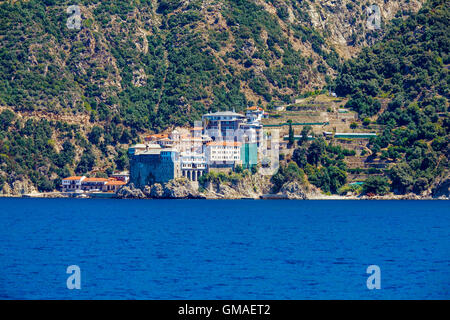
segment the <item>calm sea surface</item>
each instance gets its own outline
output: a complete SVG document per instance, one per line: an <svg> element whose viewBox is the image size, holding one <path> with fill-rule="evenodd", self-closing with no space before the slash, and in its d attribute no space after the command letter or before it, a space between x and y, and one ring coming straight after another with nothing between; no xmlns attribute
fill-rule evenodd
<svg viewBox="0 0 450 320"><path fill-rule="evenodd" d="M302 299L450 299L450 201L332 201L166 200L12 199L0 198L0 299ZM369 265L378 265L381 270L381 290L368 290L366 286L367 275L366 270ZM68 290L66 268L71 265L78 265L81 270L81 290Z"/></svg>

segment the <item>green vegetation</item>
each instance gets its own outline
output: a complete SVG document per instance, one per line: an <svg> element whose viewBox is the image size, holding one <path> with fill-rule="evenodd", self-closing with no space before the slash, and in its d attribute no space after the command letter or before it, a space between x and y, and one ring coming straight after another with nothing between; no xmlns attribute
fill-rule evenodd
<svg viewBox="0 0 450 320"><path fill-rule="evenodd" d="M212 26L205 19L200 1L184 2L176 0L157 1L156 14L161 21L161 25L148 22L157 20L152 11L153 3L149 1L116 1L112 2L83 0L76 3L88 10L91 15L88 19L83 16L82 30L71 30L66 27L67 14L64 9L68 1L30 1L23 2L2 2L0 6L2 45L0 49L0 104L12 107L16 110L43 110L57 114L69 112L76 114L89 114L92 121L111 121L116 115L121 124L139 131L150 129L156 131L172 126L192 123L208 110L213 111L235 108L238 112L255 101L248 101L242 90L242 84L246 84L258 98L266 103L275 100L288 102L291 97L283 92L290 89L296 94L300 94L302 80L311 67L299 50L293 48L277 17L250 0L223 1L221 12L228 27L223 31L216 20ZM294 4L295 13L301 21L287 25L290 31L313 47L328 63L335 68L338 57L333 48L324 51L325 41L318 32L301 26L302 20L308 21L304 11L307 4ZM256 60L263 63L262 73L255 74ZM286 7L280 7L277 13L285 19ZM232 48L225 53L218 53L230 44ZM326 73L328 68L322 68L317 72ZM267 32L267 40L261 36ZM139 32L144 27L146 34Z"/></svg>
<svg viewBox="0 0 450 320"><path fill-rule="evenodd" d="M222 0L218 3L173 0L107 1L80 0L76 3L83 7L82 30L71 30L66 27L68 1L31 1L2 1L0 7L2 44L0 52L0 186L27 177L42 191L52 190L59 185L61 177L71 174L93 174L126 169L128 165L127 145L138 141L140 135L189 124L208 111L229 110L243 111L249 105L271 106L291 103L292 97L316 96L332 89L341 96L349 96L346 107L357 111L361 120L350 125L354 130L380 128L379 135L370 141L371 159L389 162L391 170L365 169L347 169L344 157L355 155L350 151L328 144L320 138L309 143L310 127L304 126L301 140L295 146L293 124L289 123L289 146L295 148L291 162L282 166L273 179L278 188L282 182L307 179L325 192L338 193L346 189L347 174L357 171L369 174L382 174L390 184L391 191L398 193L412 192L421 193L432 186L436 178L448 171L449 131L449 3L443 0L431 0L417 13L404 20L400 15L387 26L384 38L369 47L363 48L358 56L344 62L330 43L331 30L317 30L309 17L314 1L267 0L267 4L276 9L272 13L259 2L251 0ZM237 170L233 175L212 174L201 179L234 183L250 172ZM357 45L364 35L353 34L348 45ZM378 38L378 32L364 34L367 44ZM342 9L358 12L360 5L355 2ZM349 21L354 26L361 20L354 14Z"/></svg>
<svg viewBox="0 0 450 320"><path fill-rule="evenodd" d="M110 125L104 128L94 126L90 132L86 133L90 140L86 140L80 133L80 126L56 121L30 119L24 120L18 119L12 111L6 109L0 113L0 170L4 172L0 181L9 183L26 178L30 179L39 191L52 191L60 186L61 178L74 174L87 174L100 164L100 158L105 171L122 170L128 165L128 159L125 150L120 147L120 141L123 137L124 130L122 126ZM61 141L60 146L56 145L55 141Z"/></svg>
<svg viewBox="0 0 450 320"><path fill-rule="evenodd" d="M235 171L227 173L221 172L211 171L206 174L202 175L198 180L200 186L204 188L206 187L207 183L224 184L236 184L247 176L251 174L249 170L243 170L241 166L237 166Z"/></svg>
<svg viewBox="0 0 450 320"><path fill-rule="evenodd" d="M5 126L5 122L3 122L4 127L0 134L0 167L6 174L1 181L10 183L23 177L29 178L33 184L35 184L40 191L50 191L54 189L59 177L69 174L69 168L73 163L74 152L72 144L68 141L64 143L60 152L57 152L54 145L52 125L46 120L41 120L37 121L29 119L24 123L18 120ZM10 113L6 110L1 113L0 118L4 119L5 117L11 120ZM70 127L61 128L61 134L73 131Z"/></svg>
<svg viewBox="0 0 450 320"><path fill-rule="evenodd" d="M380 96L388 97L385 110L377 118L376 122L384 128L381 134L371 140L369 146L373 153L371 157L397 162L388 173L391 183L391 190L397 193L415 192L419 194L428 189L436 179L448 169L450 123L449 114L450 75L448 71L450 46L450 13L448 1L431 0L419 12L405 20L399 18L393 20L383 40L371 47L363 49L359 56L344 63L335 82L336 92L340 95L349 95L350 99L346 106L358 112L361 118L377 115L382 106ZM364 191L376 193L385 192L384 188L386 180L371 177ZM371 122L367 118L362 123L366 126ZM382 183L382 187L373 187L374 183Z"/></svg>
<svg viewBox="0 0 450 320"><path fill-rule="evenodd" d="M209 4L202 10L203 3L197 0L184 2L178 0L104 1L81 0L76 3L82 7L82 30L69 30L66 25L68 15L65 9L73 2L60 0L48 1L3 1L0 6L2 44L0 48L0 106L8 108L0 116L1 184L28 176L43 191L59 185L60 178L73 173L81 174L125 169L128 164L125 150L127 144L137 140L137 135L151 131L160 131L169 127L190 124L207 111L230 110L243 111L247 106L261 101L265 104L273 100L289 102L291 97L287 91L300 95L306 75L324 73L331 67L335 68L339 58L333 48L328 48L321 33L303 24L310 25L306 3L291 3L296 22L288 22L287 7L276 3L278 14L271 14L251 0L221 1L221 8ZM312 68L314 61L306 59L303 53L291 44L290 33L320 54L320 71ZM68 124L63 121L26 120L31 111L43 119L58 119L63 116L72 118L76 124ZM214 10L220 10L223 21L216 19L212 25L206 16L221 16ZM248 88L256 99L248 100L243 88ZM14 113L21 113L25 120L14 120ZM34 136L45 128L45 134L35 141ZM27 122L28 133L23 134L23 122ZM288 29L281 28L280 17ZM91 123L84 123L86 115Z"/></svg>
<svg viewBox="0 0 450 320"><path fill-rule="evenodd" d="M325 192L338 193L338 191L347 181L346 165L344 161L345 157L355 155L355 151L345 149L339 146L335 146L331 144L327 144L322 137L317 137L313 141L309 143L303 140L299 140L299 147L294 150L292 159L298 166L303 169L307 176L309 182L318 187ZM302 132L306 137L310 129L305 127Z"/></svg>
<svg viewBox="0 0 450 320"><path fill-rule="evenodd" d="M355 184L353 185L345 185L338 189L338 194L341 195L345 195L349 192L355 194L360 194L362 191L363 190L361 185L357 185Z"/></svg>
<svg viewBox="0 0 450 320"><path fill-rule="evenodd" d="M303 170L299 168L299 167L296 163L291 161L287 165L281 164L276 174L272 176L271 181L274 185L274 192L278 192L285 183L294 182L298 182L302 184L305 182L305 175Z"/></svg>
<svg viewBox="0 0 450 320"><path fill-rule="evenodd" d="M292 125L292 120L289 120L288 123L289 123L288 140L288 148L292 148L295 142L294 131Z"/></svg>
<svg viewBox="0 0 450 320"><path fill-rule="evenodd" d="M372 176L368 178L367 178L363 185L362 190L363 188L363 193L368 195L372 194L377 195L384 195L388 193L390 189L390 186L387 178L385 177L376 176Z"/></svg>

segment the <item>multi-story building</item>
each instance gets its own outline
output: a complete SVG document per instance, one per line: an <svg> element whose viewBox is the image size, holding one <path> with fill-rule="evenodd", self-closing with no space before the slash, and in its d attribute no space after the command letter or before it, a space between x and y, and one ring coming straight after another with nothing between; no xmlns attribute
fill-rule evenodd
<svg viewBox="0 0 450 320"><path fill-rule="evenodd" d="M84 191L102 191L108 180L107 178L98 178L92 177L94 178L85 178L82 182L81 189Z"/></svg>
<svg viewBox="0 0 450 320"><path fill-rule="evenodd" d="M206 144L206 157L209 169L213 168L217 169L222 168L227 168L225 169L234 168L235 164L240 164L241 158L241 143L232 141L213 141Z"/></svg>
<svg viewBox="0 0 450 320"><path fill-rule="evenodd" d="M171 138L166 137L159 140L156 142L163 148L170 148L174 147L175 143L174 142Z"/></svg>
<svg viewBox="0 0 450 320"><path fill-rule="evenodd" d="M117 192L122 186L126 185L126 182L112 178L110 178L104 185L102 191L107 192Z"/></svg>
<svg viewBox="0 0 450 320"><path fill-rule="evenodd" d="M198 126L194 126L190 131L192 137L200 137L202 136L203 128L204 127Z"/></svg>
<svg viewBox="0 0 450 320"><path fill-rule="evenodd" d="M188 132L183 129L172 131L169 135L163 134L157 134L146 137L146 144L129 147L130 165L130 181L139 187L154 183L165 183L174 178L185 177L192 181L196 181L208 170L231 170L238 164L248 168L258 165L258 151L263 139L263 127L260 122L265 114L263 109L259 107L252 107L247 109L246 116L232 111L216 112L203 115L201 127L199 122Z"/></svg>
<svg viewBox="0 0 450 320"><path fill-rule="evenodd" d="M146 150L150 146L147 144L138 144L134 145L128 149L128 154L131 155L137 153L139 153Z"/></svg>
<svg viewBox="0 0 450 320"><path fill-rule="evenodd" d="M241 125L241 129L244 134L241 138L242 142L256 143L256 144L258 148L262 145L263 135L263 125L258 122L254 122L250 123L245 123Z"/></svg>
<svg viewBox="0 0 450 320"><path fill-rule="evenodd" d="M207 164L206 157L203 153L189 152L182 152L180 156L181 175L186 178L192 181L197 181L199 177L205 173L207 169Z"/></svg>
<svg viewBox="0 0 450 320"><path fill-rule="evenodd" d="M228 111L223 112L218 112L206 114L202 116L203 125L204 133L208 135L213 138L226 136L229 131L233 134L239 129L241 124L245 122L245 116L241 114L234 112Z"/></svg>
<svg viewBox="0 0 450 320"><path fill-rule="evenodd" d="M94 191L103 192L117 192L119 188L127 184L126 179L120 180L114 177L108 178L88 178L84 176L73 176L62 179L62 192L90 192Z"/></svg>
<svg viewBox="0 0 450 320"><path fill-rule="evenodd" d="M179 141L177 145L177 150L180 152L187 152L202 153L203 149L203 140L201 136L197 137L189 135L184 135L182 136L181 136Z"/></svg>
<svg viewBox="0 0 450 320"><path fill-rule="evenodd" d="M83 190L81 189L82 183L82 181L86 179L86 177L84 176L73 176L69 177L62 179L62 191L65 192L74 192L78 190Z"/></svg>
<svg viewBox="0 0 450 320"><path fill-rule="evenodd" d="M170 148L162 148L158 145L154 145L146 149L145 151L130 153L130 182L139 187L155 183L164 183L170 180L181 176L181 171L179 157L179 153L176 149Z"/></svg>

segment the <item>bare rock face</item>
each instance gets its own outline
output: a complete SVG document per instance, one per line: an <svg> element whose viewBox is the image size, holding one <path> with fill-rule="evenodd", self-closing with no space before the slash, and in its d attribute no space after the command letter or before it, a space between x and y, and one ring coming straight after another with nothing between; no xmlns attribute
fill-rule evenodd
<svg viewBox="0 0 450 320"><path fill-rule="evenodd" d="M133 183L128 184L130 185L125 186L118 190L117 195L119 198L123 198L125 199L129 198L134 199L141 199L146 197L144 193L141 189L135 187Z"/></svg>
<svg viewBox="0 0 450 320"><path fill-rule="evenodd" d="M150 197L151 191L151 186L146 185L143 189L141 189L146 197Z"/></svg>
<svg viewBox="0 0 450 320"><path fill-rule="evenodd" d="M234 183L213 183L209 182L206 186L206 197L214 199L234 199L249 198L258 199L272 194L271 189L274 187L270 180L270 176L256 175L252 175ZM273 195L277 198L292 199L307 199L316 198L321 195L320 190L313 186L308 184L304 184L300 182L295 181L284 184L278 193Z"/></svg>
<svg viewBox="0 0 450 320"><path fill-rule="evenodd" d="M230 185L224 184L219 184L217 187L217 193L219 196L219 197L227 199L237 199L242 197L242 195Z"/></svg>
<svg viewBox="0 0 450 320"><path fill-rule="evenodd" d="M192 199L201 198L200 193L193 186L190 181L184 178L172 180L165 184L163 190L164 190L163 197L173 199ZM154 187L156 194L160 194L159 187ZM156 188L158 188L158 192L157 193Z"/></svg>
<svg viewBox="0 0 450 320"><path fill-rule="evenodd" d="M253 198L257 199L263 194L268 193L272 187L272 183L270 181L270 176L256 175L251 175L238 182L234 189L240 193L240 197Z"/></svg>
<svg viewBox="0 0 450 320"><path fill-rule="evenodd" d="M0 194L7 196L20 196L26 194L37 193L37 190L30 180L26 179L15 180L12 184L5 183L1 191L0 190Z"/></svg>
<svg viewBox="0 0 450 320"><path fill-rule="evenodd" d="M229 182L223 183L218 183L208 182L205 187L206 191L205 192L207 198L216 199L232 199L249 198L258 199L262 195L268 193L272 187L269 176L255 175L251 175L246 177L241 180L234 183Z"/></svg>
<svg viewBox="0 0 450 320"><path fill-rule="evenodd" d="M290 182L283 185L280 191L280 193L288 199L299 199L303 200L308 199L303 186L300 182L295 181L291 182Z"/></svg>
<svg viewBox="0 0 450 320"><path fill-rule="evenodd" d="M418 195L413 193L409 193L409 194L404 195L403 199L406 200L418 200L422 199L422 197Z"/></svg>
<svg viewBox="0 0 450 320"><path fill-rule="evenodd" d="M138 188L132 183L128 185L123 187L116 193L119 198L128 198L141 199L145 198L160 199L191 199L204 198L192 184L187 179L181 178L179 179L172 180L165 184L164 185L157 183L150 185L145 186L143 189Z"/></svg>
<svg viewBox="0 0 450 320"><path fill-rule="evenodd" d="M447 177L438 182L434 187L431 192L431 194L433 198L444 199L450 199L450 176L447 175Z"/></svg>
<svg viewBox="0 0 450 320"><path fill-rule="evenodd" d="M164 189L162 185L158 183L156 183L150 187L150 192L149 197L154 198L163 198L164 196Z"/></svg>
<svg viewBox="0 0 450 320"><path fill-rule="evenodd" d="M374 0L369 3L357 3L347 0L334 0L322 1L306 0L309 4L308 16L310 16L312 25L326 34L327 39L336 49L341 56L348 58L353 56L364 46L370 45L377 41L386 30L385 25L394 18L397 12L401 12L412 11L417 12L422 6L425 1L423 0L398 1ZM375 17L375 11L369 7L377 6L377 16L379 16L380 26L375 30L369 27L368 22Z"/></svg>
<svg viewBox="0 0 450 320"><path fill-rule="evenodd" d="M12 195L11 193L12 191L10 185L7 183L5 183L0 191L0 194L4 196Z"/></svg>

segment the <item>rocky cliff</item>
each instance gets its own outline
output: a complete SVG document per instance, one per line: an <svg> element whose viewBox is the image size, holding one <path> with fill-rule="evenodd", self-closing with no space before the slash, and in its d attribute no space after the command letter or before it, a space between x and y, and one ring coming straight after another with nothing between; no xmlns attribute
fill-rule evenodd
<svg viewBox="0 0 450 320"><path fill-rule="evenodd" d="M25 178L15 180L11 183L5 182L2 188L0 188L0 196L21 196L27 194L37 193L37 190L33 184L29 179Z"/></svg>
<svg viewBox="0 0 450 320"><path fill-rule="evenodd" d="M278 192L273 193L273 185L270 181L270 177L257 175L253 175L244 178L236 183L218 183L208 182L205 188L198 188L197 183L192 183L186 179L182 178L172 180L164 184L157 183L140 189L131 184L122 188L118 192L118 197L126 199L127 198L144 199L142 198L161 199L259 199L264 196L282 199L307 199L316 198L321 194L319 190L313 186L308 184L303 184L295 181L284 184Z"/></svg>
<svg viewBox="0 0 450 320"><path fill-rule="evenodd" d="M434 185L431 190L431 196L434 198L450 199L450 175L448 172L447 174L441 177Z"/></svg>

